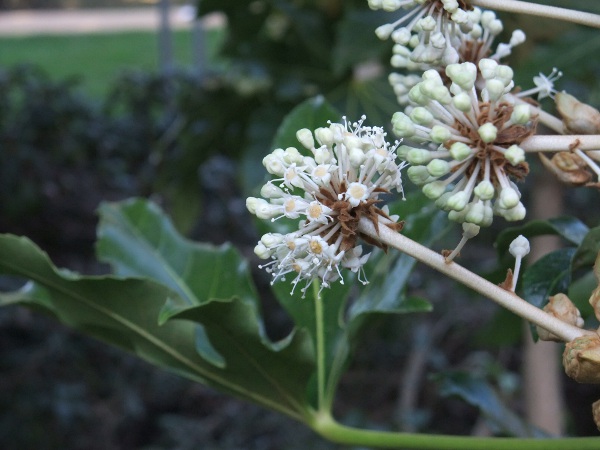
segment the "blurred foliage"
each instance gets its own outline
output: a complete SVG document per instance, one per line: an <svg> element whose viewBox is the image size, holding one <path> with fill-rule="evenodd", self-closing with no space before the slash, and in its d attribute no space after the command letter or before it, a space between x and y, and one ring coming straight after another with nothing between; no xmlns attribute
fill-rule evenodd
<svg viewBox="0 0 600 450"><path fill-rule="evenodd" d="M115 200L134 195L153 196L173 214L176 226L205 240L246 237L242 251L249 254L255 239L237 183L248 193L264 179L260 161L269 149L281 121L295 105L320 94L352 119L366 112L370 123L386 125L397 106L386 79L391 48L374 37L373 28L388 21L384 13L369 11L364 0L200 0L200 15L221 10L228 18L227 38L220 52L225 64L202 77L181 71L167 75L132 73L115 80L109 96L99 105L82 96L74 81L53 81L35 69L23 68L0 73L0 150L5 157L0 172L0 200L3 206L0 229L30 235L55 253L78 252L93 241L95 217L93 211L101 199ZM16 412L0 420L0 441L13 443L2 448L121 448L332 448L310 436L297 437L305 430L281 419L203 391L179 379L152 370L120 355L42 324L52 332L48 340L31 316L14 320L3 317L3 393L0 404ZM470 434L480 415L499 421L507 404L512 409L522 405L518 382L519 352L514 347L522 329L513 314L494 329L488 324L497 314L494 306L475 301L457 286L421 268L409 273L407 257L379 255L372 261L372 292L387 292L385 304L369 306L392 311L392 301L400 301L404 308L425 311L430 307L421 298L431 299L435 312L390 319L374 313L361 326L367 344L356 345L354 331L341 328L336 315L346 305L339 301L329 305L327 326L334 338L326 349L339 366L329 368L331 381L340 384L341 398L336 399L336 409L346 421L360 424L377 422L378 427L401 428L411 421L418 430ZM527 89L533 76L557 66L566 73L557 87L570 89L599 107L598 60L588 56L597 50L597 34L581 26L565 26L560 34L548 22L527 16L516 18L504 16L507 31L519 25L528 35L528 42L511 57L519 84ZM415 196L392 210L409 216L406 231L432 243L447 223ZM411 387L421 398L409 410L411 417L395 419L402 397L399 386L409 374L405 363L414 355L421 356L420 377ZM439 386L425 376L430 371L443 373L455 368L471 370L485 352L503 369L491 368L480 378L457 376ZM579 190L570 204L588 217L597 193ZM586 416L572 426L573 433L586 434L594 431L587 409L589 401L583 399L573 410L585 406ZM480 255L491 255L484 235L469 247ZM583 299L592 286L584 274L575 285ZM306 316L305 303L284 304L292 315ZM498 404L497 385L508 378L513 384ZM287 330L290 321L268 304L279 327ZM494 270L494 263L472 262L466 250L464 259L479 270ZM429 347L414 337L420 324L427 328ZM460 397L468 403L436 398L436 389ZM510 423L496 423L502 432L510 433L510 427L523 428L510 417ZM47 429L58 422L61 432L48 439ZM15 432L22 417L28 417L25 431ZM66 371L67 381L45 383ZM549 223L541 232L561 229L561 224ZM591 8L592 2L578 1L576 7ZM358 352L355 361L350 363L350 350ZM124 376L108 371L114 364ZM478 332L491 340L472 339ZM569 397L576 400L583 395L579 390ZM500 372L489 384L489 373ZM346 306L358 314L355 302ZM564 7L575 2L555 1ZM195 350L209 354L201 345Z"/></svg>

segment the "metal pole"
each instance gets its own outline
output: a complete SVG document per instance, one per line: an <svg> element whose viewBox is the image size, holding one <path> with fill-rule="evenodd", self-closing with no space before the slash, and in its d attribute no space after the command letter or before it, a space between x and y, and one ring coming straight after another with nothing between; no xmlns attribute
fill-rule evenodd
<svg viewBox="0 0 600 450"><path fill-rule="evenodd" d="M170 4L170 0L159 0L158 4L160 20L159 33L158 40L159 38L159 67L161 72L164 73L171 74L174 68L172 34L169 18Z"/></svg>

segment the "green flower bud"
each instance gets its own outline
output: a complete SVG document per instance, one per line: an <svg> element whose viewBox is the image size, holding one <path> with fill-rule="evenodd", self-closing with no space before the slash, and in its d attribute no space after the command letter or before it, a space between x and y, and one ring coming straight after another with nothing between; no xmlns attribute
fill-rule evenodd
<svg viewBox="0 0 600 450"><path fill-rule="evenodd" d="M433 122L434 118L433 114L423 107L416 107L410 112L410 117L412 121L420 125L429 126Z"/></svg>
<svg viewBox="0 0 600 450"><path fill-rule="evenodd" d="M520 196L515 189L508 187L509 188L504 188L500 191L500 195L498 201L501 208L505 209L509 209L513 208L518 205L520 200Z"/></svg>
<svg viewBox="0 0 600 450"><path fill-rule="evenodd" d="M451 145L449 152L454 160L458 161L462 161L472 154L472 150L469 146L464 143L460 142L456 142Z"/></svg>
<svg viewBox="0 0 600 450"><path fill-rule="evenodd" d="M464 210L467 205L469 201L469 197L470 197L468 193L464 191L459 191L450 197L447 202L447 207L451 209L456 211L460 211Z"/></svg>
<svg viewBox="0 0 600 450"><path fill-rule="evenodd" d="M408 168L407 173L408 176L411 181L412 182L417 185L423 185L431 178L425 166L419 166L412 166Z"/></svg>
<svg viewBox="0 0 600 450"><path fill-rule="evenodd" d="M496 140L497 136L497 132L498 130L493 124L488 122L478 128L478 133L482 140L486 143L490 143Z"/></svg>
<svg viewBox="0 0 600 450"><path fill-rule="evenodd" d="M472 108L471 99L469 95L465 92L461 92L453 97L452 100L453 105L459 110L463 112L469 112Z"/></svg>
<svg viewBox="0 0 600 450"><path fill-rule="evenodd" d="M449 173L451 168L449 163L447 161L440 159L434 159L427 165L427 169L432 176L436 177L440 177Z"/></svg>
<svg viewBox="0 0 600 450"><path fill-rule="evenodd" d="M436 181L425 184L422 189L423 193L430 199L434 200L440 198L444 193L446 189L446 184L442 181Z"/></svg>
<svg viewBox="0 0 600 450"><path fill-rule="evenodd" d="M492 183L488 180L483 180L475 187L474 191L475 195L482 200L490 200L494 197L495 193L495 189Z"/></svg>
<svg viewBox="0 0 600 450"><path fill-rule="evenodd" d="M525 151L517 145L511 145L506 151L504 157L514 166L515 166L525 161Z"/></svg>
<svg viewBox="0 0 600 450"><path fill-rule="evenodd" d="M523 125L530 121L531 115L531 110L529 105L525 104L521 104L515 106L511 115L511 119L514 123Z"/></svg>
<svg viewBox="0 0 600 450"><path fill-rule="evenodd" d="M452 135L450 130L444 126L438 125L434 125L431 130L430 135L431 140L435 143L442 143L450 139Z"/></svg>
<svg viewBox="0 0 600 450"><path fill-rule="evenodd" d="M427 150L417 148L413 148L408 152L407 157L408 162L415 165L422 165L427 163L432 160L431 152Z"/></svg>

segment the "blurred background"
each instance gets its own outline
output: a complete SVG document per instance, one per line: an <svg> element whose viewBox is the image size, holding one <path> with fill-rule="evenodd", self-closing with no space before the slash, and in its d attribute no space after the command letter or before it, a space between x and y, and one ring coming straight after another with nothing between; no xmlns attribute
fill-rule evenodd
<svg viewBox="0 0 600 450"><path fill-rule="evenodd" d="M157 0L0 0L0 231L26 235L47 251L57 265L92 275L109 270L94 260L96 209L100 203L135 196L151 197L170 213L179 231L197 240L221 243L231 239L250 259L258 234L245 208L245 197L254 193L264 178L261 162L284 115L301 102L321 94L351 119L366 113L371 124L386 125L398 106L387 82L391 45L377 40L372 30L391 19L385 14L368 10L365 0L201 0L197 2ZM120 351L71 332L51 319L19 307L0 309L0 448L9 449L337 449L286 418L220 394L154 368ZM523 434L522 424L490 422L490 417L509 417L508 409L534 421L524 398L524 370L532 364L525 356L521 321L419 267L408 288L433 302L435 313L382 320L371 328L340 388L337 414L345 423L394 430L471 434ZM600 33L582 27L562 24L560 35L551 21L502 15L506 30L524 28L529 40L510 58L519 86L532 87L531 77L558 67L566 73L557 86L600 107L600 61L593 57L600 49ZM536 424L550 433L595 434L589 405L600 397L600 389L577 384L563 376L557 359L551 359L559 387L545 393L566 406L550 411L554 421ZM598 192L587 190L566 190L553 186L539 197L557 205L556 215L575 214L590 227L599 225ZM461 263L500 281L506 268L497 261L492 240L505 224L500 223L468 247ZM282 337L290 324L265 290L265 313L272 338ZM434 375L459 369L473 376L461 384L464 395L445 395ZM459 238L457 227L452 227L435 248L452 247ZM554 1L549 3L594 11L587 1ZM531 179L548 179L535 162ZM257 284L265 289L265 274L257 274ZM469 403L469 387L479 392ZM585 309L585 288L578 303ZM525 196L535 196L525 185ZM559 345L550 350L559 357Z"/></svg>

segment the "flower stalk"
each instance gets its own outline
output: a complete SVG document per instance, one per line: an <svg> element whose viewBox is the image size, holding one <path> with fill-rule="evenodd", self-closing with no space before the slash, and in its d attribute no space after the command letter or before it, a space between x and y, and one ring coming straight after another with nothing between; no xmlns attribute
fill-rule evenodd
<svg viewBox="0 0 600 450"><path fill-rule="evenodd" d="M549 151L553 152L562 151L568 151L577 148L581 150L596 150L600 149L600 135L535 135L528 138L521 143L521 148L527 152L544 152Z"/></svg>
<svg viewBox="0 0 600 450"><path fill-rule="evenodd" d="M442 255L404 236L385 227L379 227L379 233L370 221L361 219L359 226L360 231L369 236L380 241L389 247L393 247L413 257L423 263L463 284L523 318L551 332L567 343L581 336L596 335L595 332L584 330L565 323L530 304L512 292L506 290L486 280L456 263L447 263Z"/></svg>
<svg viewBox="0 0 600 450"><path fill-rule="evenodd" d="M600 28L600 15L558 7L551 6L515 0L472 0L468 3L475 6L520 14L525 14L571 22L596 28Z"/></svg>

